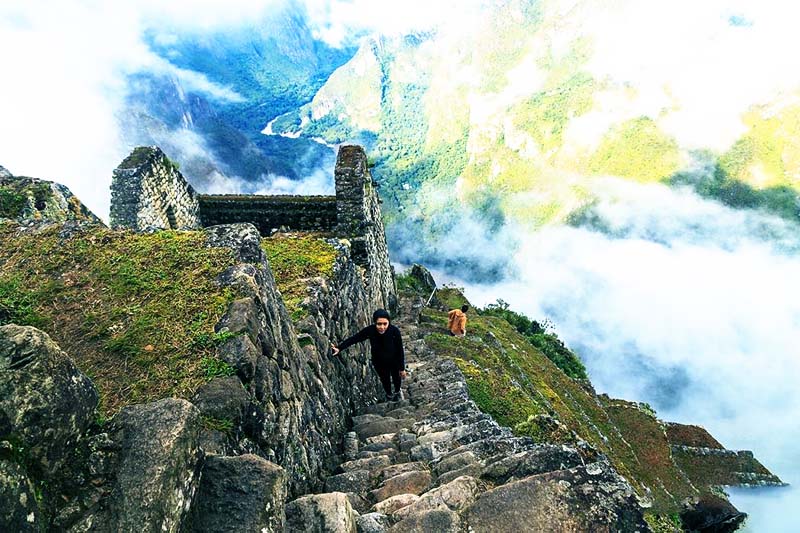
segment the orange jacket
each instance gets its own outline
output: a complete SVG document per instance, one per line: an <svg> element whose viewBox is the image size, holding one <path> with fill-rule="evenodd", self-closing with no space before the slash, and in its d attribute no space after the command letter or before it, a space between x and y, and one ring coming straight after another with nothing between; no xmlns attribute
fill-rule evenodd
<svg viewBox="0 0 800 533"><path fill-rule="evenodd" d="M455 335L461 335L465 334L465 328L467 319L466 314L459 309L454 309L448 312L448 327L451 333Z"/></svg>

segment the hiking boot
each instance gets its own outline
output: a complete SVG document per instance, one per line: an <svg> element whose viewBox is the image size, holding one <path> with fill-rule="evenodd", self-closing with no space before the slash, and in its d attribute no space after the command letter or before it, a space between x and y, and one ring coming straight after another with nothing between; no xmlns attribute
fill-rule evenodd
<svg viewBox="0 0 800 533"><path fill-rule="evenodd" d="M402 399L402 395L401 392L395 392L391 397L391 401L399 401Z"/></svg>
<svg viewBox="0 0 800 533"><path fill-rule="evenodd" d="M387 394L384 399L385 403L386 402L394 401L394 395L390 394Z"/></svg>

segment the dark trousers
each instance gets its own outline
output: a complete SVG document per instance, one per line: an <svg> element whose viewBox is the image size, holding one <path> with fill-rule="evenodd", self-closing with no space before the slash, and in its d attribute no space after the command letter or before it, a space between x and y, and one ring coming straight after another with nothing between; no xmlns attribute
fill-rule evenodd
<svg viewBox="0 0 800 533"><path fill-rule="evenodd" d="M379 377L384 390L387 395L390 395L394 392L396 393L400 392L401 384L400 369L393 366L386 366L373 362L373 365ZM391 385L394 384L394 391L393 391Z"/></svg>

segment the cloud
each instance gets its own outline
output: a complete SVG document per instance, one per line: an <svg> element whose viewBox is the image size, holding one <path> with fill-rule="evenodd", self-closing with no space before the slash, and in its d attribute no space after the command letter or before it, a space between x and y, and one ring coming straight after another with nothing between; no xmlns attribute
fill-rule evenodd
<svg viewBox="0 0 800 533"><path fill-rule="evenodd" d="M73 0L61 2L5 2L0 5L0 69L4 79L0 87L0 163L15 174L32 176L57 181L66 185L94 212L107 219L110 198L109 189L112 171L127 154L131 147L126 145L116 117L125 113L126 74L146 70L174 75L188 88L225 101L237 101L241 98L231 89L213 84L202 74L176 68L151 52L142 40L146 19L155 17L162 9L158 3L148 1L109 4ZM165 8L170 17L189 16L191 5L183 2L182 7ZM234 5L228 13L237 13ZM200 16L196 19L203 23L206 19Z"/></svg>
<svg viewBox="0 0 800 533"><path fill-rule="evenodd" d="M204 194L246 194L269 195L335 195L332 173L320 170L300 180L293 180L272 174L268 175L263 175L257 180L245 180L239 177L231 177L218 174L198 191Z"/></svg>
<svg viewBox="0 0 800 533"><path fill-rule="evenodd" d="M374 33L390 36L401 35L409 33L434 30L441 31L452 28L461 30L479 20L481 11L490 3L485 1L465 0L441 0L434 2L423 0L408 0L404 2L396 2L389 0L303 0L310 20L316 28L317 37L335 47L354 43L365 34Z"/></svg>
<svg viewBox="0 0 800 533"><path fill-rule="evenodd" d="M680 0L668 3L625 1L603 10L585 10L584 15L590 17L579 30L591 37L593 52L588 68L599 79L609 79L622 84L629 83L637 92L635 99L642 113L660 119L662 127L688 148L702 147L723 150L746 130L740 115L756 104L765 103L783 92L800 89L800 57L787 51L800 47L800 35L792 24L800 13L800 6L771 0L761 3L717 0L699 3ZM748 23L731 24L732 19Z"/></svg>

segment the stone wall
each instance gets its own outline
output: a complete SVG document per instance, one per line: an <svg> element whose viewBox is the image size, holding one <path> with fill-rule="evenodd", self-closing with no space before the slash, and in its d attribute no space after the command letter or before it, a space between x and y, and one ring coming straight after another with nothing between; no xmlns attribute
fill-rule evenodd
<svg viewBox="0 0 800 533"><path fill-rule="evenodd" d="M289 230L331 232L350 241L352 260L360 267L368 293L369 308L396 309L396 293L381 214L377 186L369 172L366 154L361 146L345 145L339 149L335 171L336 196L197 195L173 164L157 147L142 147L135 149L114 172L112 183L111 224L112 228L130 228L139 231L151 229L184 229L245 222L255 225L262 235L269 235L273 229L285 228Z"/></svg>
<svg viewBox="0 0 800 533"><path fill-rule="evenodd" d="M112 172L110 222L112 228L126 228L142 231L154 229L192 229L200 226L197 195L178 170L176 166L159 148L155 147L138 147Z"/></svg>
<svg viewBox="0 0 800 533"><path fill-rule="evenodd" d="M382 307L394 311L397 305L393 274L389 260L388 249L380 208L380 200L375 183L368 169L366 154L361 146L347 145L340 148L336 161L335 176L337 204L337 234L348 238L351 244L353 260L362 267L366 285L370 291L370 299L375 307Z"/></svg>
<svg viewBox="0 0 800 533"><path fill-rule="evenodd" d="M331 358L330 344L354 333L367 323L368 293L346 246L337 243L340 251L330 278L309 281L311 296L306 316L295 321L290 318L283 304L254 226L247 224L208 227L209 245L232 247L241 262L222 275L220 282L231 287L240 295L217 326L217 330L237 334L219 348L219 357L237 369L237 378L221 378L200 389L194 401L204 416L234 420L242 430L237 436L207 430L203 447L209 452L227 455L253 453L279 465L287 471L288 492L293 495L308 492L320 486L323 474L331 469L349 418L354 411L373 401L380 386L370 369L365 345L349 350L346 358Z"/></svg>
<svg viewBox="0 0 800 533"><path fill-rule="evenodd" d="M205 227L221 224L227 224L247 222L254 224L262 235L269 235L272 230L283 227L298 231L332 232L335 228L337 219L336 197L330 196L297 196L293 195L273 196L251 195L200 195L198 198L201 223Z"/></svg>

